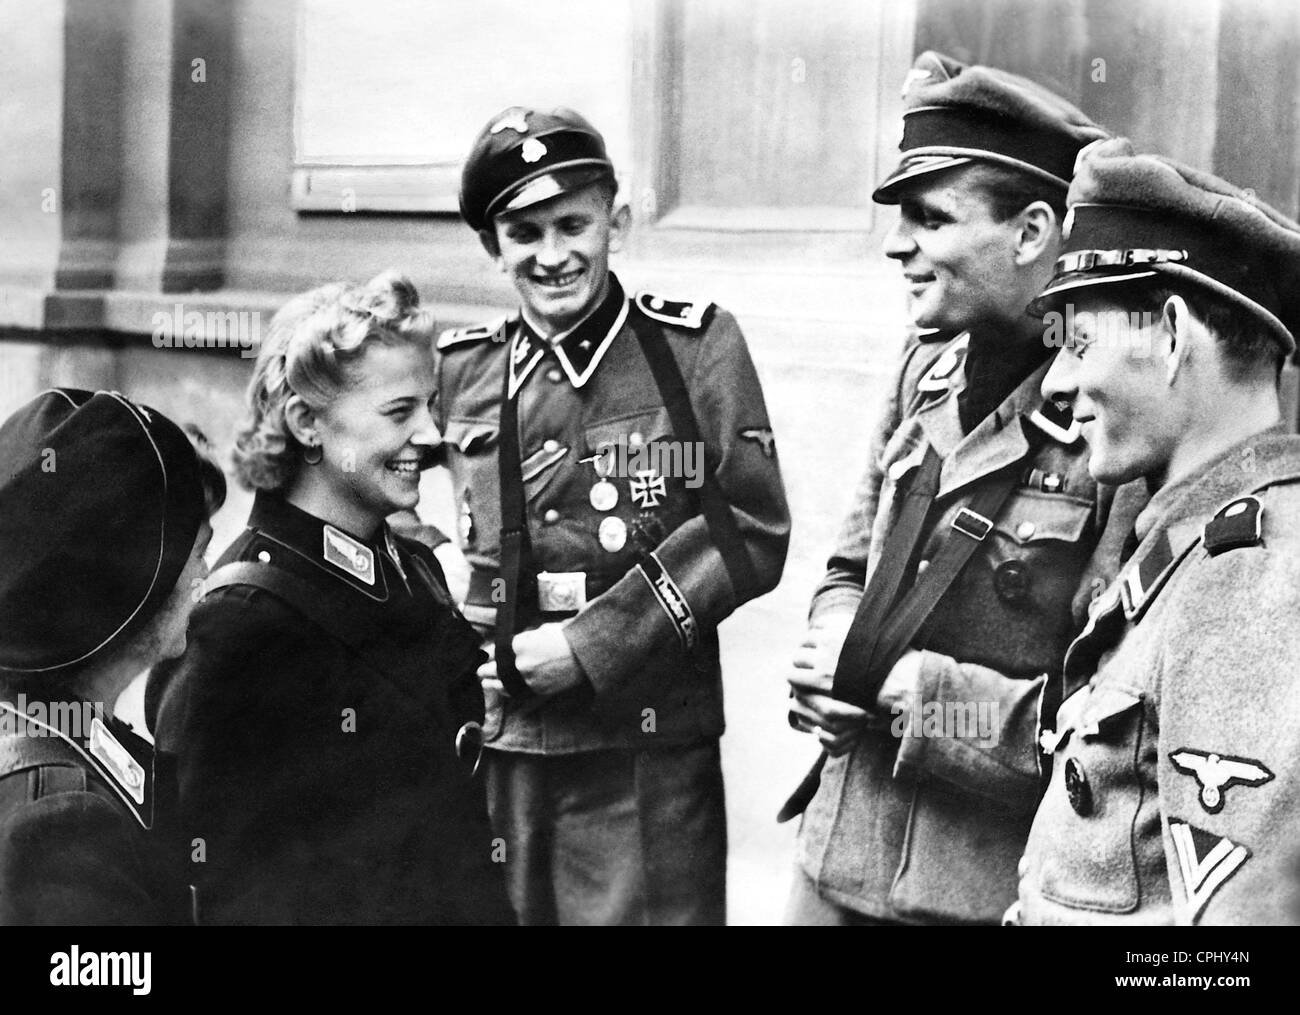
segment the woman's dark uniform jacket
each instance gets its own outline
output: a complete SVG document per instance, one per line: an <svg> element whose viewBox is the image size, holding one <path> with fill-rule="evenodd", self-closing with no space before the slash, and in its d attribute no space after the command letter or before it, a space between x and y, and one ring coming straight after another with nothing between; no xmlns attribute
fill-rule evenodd
<svg viewBox="0 0 1300 1015"><path fill-rule="evenodd" d="M213 569L234 561L261 561L303 580L333 609L306 615L265 589L237 584L212 591L193 613L185 657L169 672L155 671L146 706L156 732L161 766L173 780L179 803L173 839L189 856L200 923L349 924L514 923L499 865L495 863L483 791L455 750L456 733L465 722L483 718L482 696L474 671L482 658L476 634L451 606L439 564L425 547L399 536L391 539L401 570L380 544L354 539L272 494L258 494L247 528Z"/></svg>
<svg viewBox="0 0 1300 1015"><path fill-rule="evenodd" d="M102 728L84 729L60 722L62 735L38 718L52 714L44 702L38 710L30 686L0 676L0 702L10 705L22 700L31 718L7 710L0 718L0 925L149 925L185 923L188 918L188 900L184 883L169 875L164 856L147 834L155 811L151 747L124 723L110 718ZM80 709L81 701L64 703Z"/></svg>

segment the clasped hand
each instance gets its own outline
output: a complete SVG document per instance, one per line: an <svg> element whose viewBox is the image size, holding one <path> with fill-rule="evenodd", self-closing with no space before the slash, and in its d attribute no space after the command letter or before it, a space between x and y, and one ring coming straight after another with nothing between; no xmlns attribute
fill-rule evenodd
<svg viewBox="0 0 1300 1015"><path fill-rule="evenodd" d="M832 697L834 674L840 653L853 618L851 614L840 614L816 622L808 629L792 660L792 669L787 678L793 699L790 710L799 729L815 734L829 755L834 757L847 753L868 729L888 726L901 707L915 693L920 677L920 652L909 649L897 662L883 684L874 709L870 712Z"/></svg>
<svg viewBox="0 0 1300 1015"><path fill-rule="evenodd" d="M518 634L512 640L516 669L531 691L543 697L549 697L578 686L586 679L564 632L564 622L552 622ZM495 657L480 665L477 673L486 690L503 695L507 694L498 675ZM494 655L493 648L490 643L486 649Z"/></svg>

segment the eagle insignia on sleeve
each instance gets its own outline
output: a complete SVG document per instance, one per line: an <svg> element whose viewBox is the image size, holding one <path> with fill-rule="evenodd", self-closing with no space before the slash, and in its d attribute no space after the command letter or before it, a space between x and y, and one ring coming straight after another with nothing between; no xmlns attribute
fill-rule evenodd
<svg viewBox="0 0 1300 1015"><path fill-rule="evenodd" d="M770 427L751 427L738 430L738 437L756 442L761 448L762 452L766 458L773 458L775 454L775 440L773 432Z"/></svg>
<svg viewBox="0 0 1300 1015"><path fill-rule="evenodd" d="M1169 754L1171 762L1178 770L1194 777L1200 788L1199 800L1203 808L1209 813L1217 813L1223 809L1225 791L1232 786L1259 786L1272 780L1275 776L1268 768L1253 759L1227 756L1185 748L1181 748Z"/></svg>

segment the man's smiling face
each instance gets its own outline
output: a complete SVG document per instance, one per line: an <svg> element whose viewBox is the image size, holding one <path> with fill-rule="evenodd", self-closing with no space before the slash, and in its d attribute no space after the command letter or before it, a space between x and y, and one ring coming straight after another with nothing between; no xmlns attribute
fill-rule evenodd
<svg viewBox="0 0 1300 1015"><path fill-rule="evenodd" d="M1178 411L1180 398L1173 394L1165 381L1167 337L1161 323L1147 315L1130 315L1128 308L1092 291L1076 294L1072 331L1043 379L1042 388L1045 398L1069 404L1090 449L1089 472L1100 482L1117 485L1140 476L1161 474L1170 460L1184 421Z"/></svg>
<svg viewBox="0 0 1300 1015"><path fill-rule="evenodd" d="M1024 314L1023 284L1014 259L1020 226L1015 216L1004 222L995 219L991 203L965 168L924 175L909 186L899 201L900 218L885 240L885 255L899 262L908 287L908 308L917 326L958 331L981 325L1019 320Z"/></svg>
<svg viewBox="0 0 1300 1015"><path fill-rule="evenodd" d="M492 232L484 231L480 237L502 271L512 278L528 317L552 334L571 328L603 299L608 289L609 253L620 248L629 215L626 207L614 208L608 189L598 183L535 205L495 216Z"/></svg>

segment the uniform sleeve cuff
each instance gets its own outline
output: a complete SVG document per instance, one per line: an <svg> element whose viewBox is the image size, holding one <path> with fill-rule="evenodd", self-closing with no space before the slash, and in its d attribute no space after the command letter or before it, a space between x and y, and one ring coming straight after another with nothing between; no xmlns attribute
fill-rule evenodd
<svg viewBox="0 0 1300 1015"><path fill-rule="evenodd" d="M930 738L919 735L911 735L914 724L910 715L905 713L903 719L903 734L899 739L899 747L896 757L893 775L897 779L901 774L916 775L925 770L929 749ZM912 705L938 700L938 691L942 680L944 656L928 651L921 651L916 687ZM915 723L918 730L921 724Z"/></svg>

